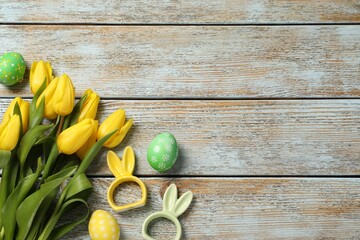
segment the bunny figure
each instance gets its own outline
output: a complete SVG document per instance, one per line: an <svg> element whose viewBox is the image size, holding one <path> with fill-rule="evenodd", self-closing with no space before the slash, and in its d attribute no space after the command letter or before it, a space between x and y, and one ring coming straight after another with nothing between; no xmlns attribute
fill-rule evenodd
<svg viewBox="0 0 360 240"><path fill-rule="evenodd" d="M146 205L147 195L147 190L145 184L138 178L132 175L135 165L135 158L133 150L130 146L127 146L124 151L122 161L113 151L109 151L107 155L107 160L108 166L110 170L116 178L111 184L108 189L107 194L107 198L110 205L115 211L120 212L139 207ZM117 205L114 200L114 192L117 187L124 182L133 182L137 183L140 187L142 192L142 197L139 201L125 205L121 206Z"/></svg>
<svg viewBox="0 0 360 240"><path fill-rule="evenodd" d="M179 199L177 198L178 194L176 184L171 184L166 191L164 195L163 202L163 210L152 214L148 217L146 219L143 225L142 230L142 234L144 239L151 240L156 240L156 239L148 235L148 227L150 223L155 219L160 218L165 218L171 221L175 224L176 228L176 235L174 240L179 240L182 234L182 230L181 225L178 218L181 214L187 210L193 198L193 195L191 191L189 191L182 195Z"/></svg>

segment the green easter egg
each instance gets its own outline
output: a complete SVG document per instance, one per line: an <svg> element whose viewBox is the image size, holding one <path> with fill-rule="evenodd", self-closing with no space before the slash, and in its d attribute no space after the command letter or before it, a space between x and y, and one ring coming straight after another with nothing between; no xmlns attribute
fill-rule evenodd
<svg viewBox="0 0 360 240"><path fill-rule="evenodd" d="M151 142L148 148L147 153L147 159L152 168L160 172L166 171L172 167L176 161L178 154L178 149L176 140L172 134L168 133L161 133L154 138Z"/></svg>
<svg viewBox="0 0 360 240"><path fill-rule="evenodd" d="M19 82L23 79L26 67L26 65L22 55L16 52L8 52L0 56L0 83L5 84L3 85L9 86L15 84Z"/></svg>

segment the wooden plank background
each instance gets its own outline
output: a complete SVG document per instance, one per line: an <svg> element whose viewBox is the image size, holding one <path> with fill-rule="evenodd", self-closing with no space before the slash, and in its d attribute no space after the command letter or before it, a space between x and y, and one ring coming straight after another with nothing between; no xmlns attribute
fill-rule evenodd
<svg viewBox="0 0 360 240"><path fill-rule="evenodd" d="M105 165L105 150L100 155L88 171L96 189L90 200L91 210L104 209L112 212L120 223L122 239L140 239L140 228L146 216L161 209L161 196L170 182L177 183L180 194L192 189L195 197L190 209L181 218L185 239L360 239L360 147L360 80L360 3L355 0L288 1L234 0L184 1L155 0L92 1L0 1L0 51L17 51L23 54L29 68L32 61L43 59L52 62L56 76L66 72L73 79L78 98L90 86L100 94L102 99L98 115L101 121L116 108L125 108L128 117L134 118L134 126L124 141L115 151L121 153L126 145L133 145L137 159L136 174L142 177L149 189L148 203L145 207L120 214L114 213L106 202L106 189L114 179ZM181 149L178 161L171 171L160 174L150 168L146 161L146 149L152 138L162 131L173 132ZM31 97L28 81L12 87L0 86L0 118L13 96ZM174 235L174 226L166 221L159 221L151 228L152 235L167 239ZM128 202L138 199L141 193L135 184L126 184L115 196ZM89 239L86 223L63 239Z"/></svg>
<svg viewBox="0 0 360 240"><path fill-rule="evenodd" d="M194 195L194 199L189 211L180 217L183 226L184 234L183 239L232 239L358 239L360 231L356 226L360 226L360 181L353 179L325 178L327 179L311 178L229 178L225 179L211 178L190 178L172 179L144 178L149 190L148 204L143 208L115 215L121 227L121 239L141 239L141 226L148 214L162 210L162 200L161 195L169 184L169 180L179 186L180 194L192 189ZM89 205L94 208L108 208L108 204L104 196L106 189L113 179L103 178L94 181L95 191ZM171 239L174 235L174 226L168 222L160 221L151 228L151 233L161 239ZM135 201L140 195L140 191L135 191L136 185L129 185L119 193L125 195L127 199ZM87 227L83 225L72 237L78 239L87 239Z"/></svg>
<svg viewBox="0 0 360 240"><path fill-rule="evenodd" d="M81 0L77 1L66 0L60 1L52 0L44 1L30 0L19 3L12 1L3 1L0 10L0 17L3 23L81 23L96 24L100 23L107 24L151 24L155 23L168 24L258 24L291 23L360 23L359 4L358 0L323 0L319 1L303 0L294 0L290 1L282 0L273 1L255 0L210 0L206 1L194 0L179 0L175 1L165 0L124 0L120 1L108 0L98 2L94 0L90 1Z"/></svg>
<svg viewBox="0 0 360 240"><path fill-rule="evenodd" d="M179 162L165 174L176 175L216 176L239 175L354 175L360 174L359 156L360 152L360 137L359 133L360 119L360 100L313 100L309 101L299 100L226 101L162 100L141 100L107 100L102 102L98 116L101 123L109 114L119 108L126 109L128 118L134 118L134 126L117 151L121 152L126 145L131 145L135 150L137 161L136 174L143 176L160 175L150 167L146 159L146 150L152 138L162 131L170 131L176 136L180 149ZM89 174L102 176L111 174L106 164L106 151L103 151L99 158L90 168ZM0 102L1 108L4 112L10 99Z"/></svg>
<svg viewBox="0 0 360 240"><path fill-rule="evenodd" d="M119 98L267 98L314 98L327 97L339 98L360 97L360 67L360 28L356 26L257 26L253 27L235 26L125 26L54 26L22 25L10 26L6 25L0 28L0 41L6 51L16 49L22 53L30 66L32 61L43 59L51 61L57 74L68 73L73 80L79 95L91 86L99 92L102 97ZM9 88L0 87L0 95L13 95L30 96L27 83Z"/></svg>

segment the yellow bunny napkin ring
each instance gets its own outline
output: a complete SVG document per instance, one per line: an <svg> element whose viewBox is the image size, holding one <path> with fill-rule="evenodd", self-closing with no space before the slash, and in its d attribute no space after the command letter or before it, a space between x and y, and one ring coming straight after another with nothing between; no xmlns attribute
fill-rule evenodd
<svg viewBox="0 0 360 240"><path fill-rule="evenodd" d="M120 212L135 208L141 207L146 204L147 196L147 190L145 184L138 178L132 175L134 170L135 162L135 158L133 150L130 146L127 146L124 151L122 161L113 151L109 151L107 155L107 160L108 166L110 170L116 178L111 184L108 189L107 194L107 198L110 205L115 211ZM115 203L114 198L114 192L117 187L124 182L133 182L137 183L140 187L142 192L142 197L139 201L125 205L120 206Z"/></svg>
<svg viewBox="0 0 360 240"><path fill-rule="evenodd" d="M193 195L191 191L189 191L184 194L178 199L177 198L178 193L177 188L175 184L171 184L166 191L164 195L163 204L163 211L156 212L147 217L143 225L142 230L142 234L144 239L151 240L156 240L156 239L148 235L148 227L150 223L155 219L160 218L166 218L174 223L176 227L176 235L174 240L179 240L182 234L182 230L181 225L178 218L182 213L186 211L190 204L193 198Z"/></svg>

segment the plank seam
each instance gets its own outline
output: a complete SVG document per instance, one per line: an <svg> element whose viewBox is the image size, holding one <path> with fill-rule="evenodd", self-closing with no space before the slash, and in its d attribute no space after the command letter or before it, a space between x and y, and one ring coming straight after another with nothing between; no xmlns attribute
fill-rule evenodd
<svg viewBox="0 0 360 240"><path fill-rule="evenodd" d="M289 97L279 98L280 97L274 98L268 97L264 98L240 97L219 97L215 98L213 97L205 98L197 97L172 97L174 98L168 97L163 98L161 97L150 97L145 98L133 97L101 97L101 100L124 101L128 100L131 101L172 101L176 100L183 101L220 101L233 100L256 101L265 101L269 100L274 101L308 101L331 100L360 100L360 97L312 97L306 98L308 97L294 98ZM15 96L2 96L0 99L6 100L7 99L12 100ZM32 100L32 97L22 97L22 99L28 100ZM76 101L80 99L80 97L76 97Z"/></svg>
<svg viewBox="0 0 360 240"><path fill-rule="evenodd" d="M0 22L0 25L16 25L14 26L23 25L28 25L51 26L125 26L123 27L136 26L152 27L161 26L172 26L176 27L193 26L201 26L205 27L210 26L218 27L225 26L223 27L233 26L246 27L250 26L253 27L260 26L258 27L269 26L275 26L273 27L280 26L346 26L351 25L360 26L360 22L348 22L326 23L319 23L315 22L309 23L99 23L93 22L85 23L71 22L67 23L57 22L49 22L51 23L43 22Z"/></svg>
<svg viewBox="0 0 360 240"><path fill-rule="evenodd" d="M135 176L142 178L261 178L265 179L274 178L292 178L323 179L335 178L352 179L359 179L360 175L170 175L142 175L140 174ZM88 174L87 176L90 178L115 178L111 175L94 175Z"/></svg>

